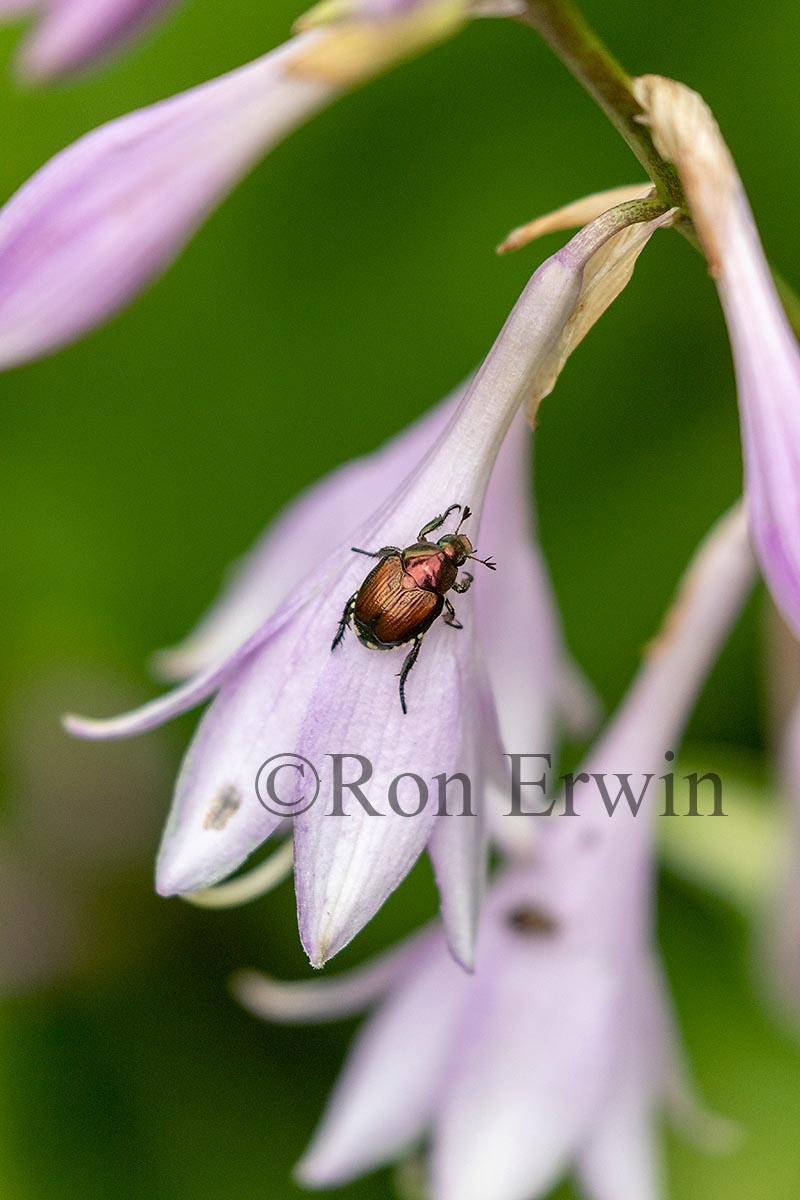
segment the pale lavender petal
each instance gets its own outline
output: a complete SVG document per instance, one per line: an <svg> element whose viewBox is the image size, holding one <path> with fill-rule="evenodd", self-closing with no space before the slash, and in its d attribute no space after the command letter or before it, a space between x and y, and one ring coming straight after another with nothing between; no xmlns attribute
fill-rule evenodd
<svg viewBox="0 0 800 1200"><path fill-rule="evenodd" d="M618 1015L624 1032L609 1087L577 1158L577 1171L582 1193L590 1200L657 1200L662 1193L662 1168L659 1141L656 1131L656 1105L664 1096L666 1072L672 1069L671 1058L680 1048L660 964L650 949L637 956Z"/></svg>
<svg viewBox="0 0 800 1200"><path fill-rule="evenodd" d="M293 816L301 797L313 791L308 775L289 766L275 782L276 802L256 783L261 765L273 757L297 754L299 732L320 662L330 655L330 626L316 621L313 601L228 677L195 733L177 780L175 795L159 852L156 875L157 889L163 896L209 888L234 870L275 830L284 818Z"/></svg>
<svg viewBox="0 0 800 1200"><path fill-rule="evenodd" d="M97 129L51 160L0 211L0 365L7 367L41 355L80 336L119 309L169 264L197 227L260 156L336 94L334 89L313 80L294 77L288 69L298 48L311 34L287 43L258 60L227 75Z"/></svg>
<svg viewBox="0 0 800 1200"><path fill-rule="evenodd" d="M484 799L486 770L490 767L493 754L499 757L501 752L495 707L485 680L473 677L462 680L462 688L478 688L475 706L465 708L471 722L462 729L465 758L461 767L470 783L469 807L465 807L465 799L459 784L451 785L445 798L446 816L437 816L427 848L433 867L440 898L440 910L446 937L453 955L462 966L471 970L474 964L474 950L480 906L486 881L488 850L487 825Z"/></svg>
<svg viewBox="0 0 800 1200"><path fill-rule="evenodd" d="M471 630L454 631L439 622L427 633L417 665L409 679L409 713L402 713L396 676L409 647L383 654L367 651L352 639L328 657L310 701L307 720L299 739L299 754L316 764L322 780L320 801L295 820L295 879L301 940L313 964L321 965L351 940L410 871L429 839L437 819L434 776L471 770L464 743L464 677L474 677L471 667ZM362 789L376 813L366 812L356 798L345 792L344 816L331 816L333 762L330 754L362 755L372 765L372 776ZM402 816L389 805L389 789L393 780L405 773L415 774L432 793L419 815ZM400 808L414 814L420 802L419 786L409 778L396 792ZM373 654L368 670L353 670L353 655ZM351 760L343 778L359 779L361 767ZM476 818L451 818L464 824Z"/></svg>
<svg viewBox="0 0 800 1200"><path fill-rule="evenodd" d="M578 1157L578 1176L581 1192L589 1200L657 1200L662 1195L660 1158L655 1130L653 1065L640 1011L630 1005L625 1020L626 1035L621 1044L610 1090L599 1108L586 1143Z"/></svg>
<svg viewBox="0 0 800 1200"><path fill-rule="evenodd" d="M43 0L41 18L22 49L21 63L24 74L33 78L44 78L64 74L88 65L126 41L159 15L176 0Z"/></svg>
<svg viewBox="0 0 800 1200"><path fill-rule="evenodd" d="M298 1168L299 1179L308 1187L336 1187L390 1160L411 1147L422 1136L433 1115L450 1046L450 1035L464 1003L470 979L451 959L440 936L428 943L424 958L400 988L360 1032L344 1070L329 1101L322 1123Z"/></svg>
<svg viewBox="0 0 800 1200"><path fill-rule="evenodd" d="M576 1144L584 1136L608 1084L619 1038L618 1010L623 1002L621 979L602 958L560 926L533 932L515 927L516 913L528 906L529 873L513 875L494 891L491 902L491 935L479 942L478 968L470 990L469 1006L461 1025L452 1031L451 1058L434 1125L432 1189L435 1200L526 1200L547 1191L566 1168Z"/></svg>
<svg viewBox="0 0 800 1200"><path fill-rule="evenodd" d="M348 1018L366 1009L398 986L427 959L428 948L433 936L439 944L442 936L426 929L366 964L344 974L289 983L277 980L256 971L238 971L231 981L232 990L240 1003L255 1015L269 1021L293 1024L313 1023Z"/></svg>
<svg viewBox="0 0 800 1200"><path fill-rule="evenodd" d="M663 153L676 163L689 201L691 213L720 295L730 336L736 373L745 468L745 493L753 540L765 578L777 604L796 636L800 636L800 350L777 294L741 180L714 117L700 96L681 84L653 75L635 81L636 92Z"/></svg>

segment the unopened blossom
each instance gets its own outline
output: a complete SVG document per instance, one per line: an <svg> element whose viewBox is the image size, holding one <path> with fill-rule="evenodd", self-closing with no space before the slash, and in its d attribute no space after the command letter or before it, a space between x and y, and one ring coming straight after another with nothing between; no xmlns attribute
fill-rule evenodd
<svg viewBox="0 0 800 1200"><path fill-rule="evenodd" d="M376 14L368 4L343 18L322 23L250 63L199 86L100 126L52 158L0 209L0 370L29 361L71 342L108 319L167 268L198 227L262 156L345 90L444 35L440 18L447 10L450 33L472 12L467 0L420 0L386 6ZM101 12L100 0L63 0L40 28L34 47L37 61L55 52L45 35L63 37Z"/></svg>
<svg viewBox="0 0 800 1200"><path fill-rule="evenodd" d="M252 794L259 767L274 755L299 754L321 773L321 798L303 811L308 780L295 773L294 812L295 878L301 939L313 963L321 964L345 945L384 902L426 847L434 863L450 945L461 960L470 960L485 841L480 816L437 820L433 803L410 819L385 806L391 780L410 772L424 780L465 775L476 797L501 756L493 700L472 617L473 592L494 585L495 576L477 580L474 590L456 597L463 630L450 629L440 620L431 627L408 685L409 705L405 714L397 693L397 655L368 653L352 636L334 652L330 648L345 606L366 576L364 559L351 549L409 545L425 523L457 504L472 511L469 529L474 546L484 547L480 524L486 488L504 437L522 402L539 390L543 370L550 386L553 359L583 293L584 268L599 248L620 235L613 213L588 227L537 270L453 415L421 459L407 461L404 480L391 492L376 489L369 514L351 513L351 525L320 563L242 646L167 696L127 716L105 721L69 720L72 731L87 738L123 737L150 729L218 693L195 736L184 763L159 857L156 886L164 895L206 889L231 873L282 821ZM358 753L371 763L370 795L383 798L376 816L354 800L347 817L331 817L333 754Z"/></svg>
<svg viewBox="0 0 800 1200"><path fill-rule="evenodd" d="M246 1007L273 1020L304 1022L347 1016L379 1000L380 1006L358 1037L316 1136L298 1169L300 1181L311 1187L336 1187L409 1151L426 1135L429 1139L428 1185L432 1200L525 1200L546 1195L565 1171L573 1169L588 1200L653 1200L659 1193L654 1116L662 1105L697 1128L701 1114L693 1107L652 934L652 821L662 793L648 789L665 766L664 752L676 746L694 698L749 590L755 572L742 513L737 509L720 522L698 552L671 614L622 706L585 767L586 776L603 775L613 802L621 773L629 776L632 807L622 798L610 816L590 777L575 792L576 817L543 819L535 864L504 871L494 884L483 908L475 975L461 973L449 957L441 932L432 928L358 972L320 983L281 984L249 971L238 976L234 988Z"/></svg>
<svg viewBox="0 0 800 1200"><path fill-rule="evenodd" d="M54 78L90 66L124 44L175 2L175 0L0 0L0 17L35 14L35 22L32 30L24 42L20 56L20 71L29 79Z"/></svg>
<svg viewBox="0 0 800 1200"><path fill-rule="evenodd" d="M731 342L737 381L744 460L746 499L752 537L768 587L795 635L800 637L800 350L776 291L741 180L714 118L701 97L680 83L648 75L635 82L635 89L659 150L677 166L693 220L721 298Z"/></svg>

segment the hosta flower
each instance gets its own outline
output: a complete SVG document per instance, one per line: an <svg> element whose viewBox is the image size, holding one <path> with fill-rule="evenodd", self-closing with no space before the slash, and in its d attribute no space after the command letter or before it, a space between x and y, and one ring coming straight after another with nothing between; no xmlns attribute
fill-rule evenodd
<svg viewBox="0 0 800 1200"><path fill-rule="evenodd" d="M635 82L636 91L661 153L676 163L702 246L720 294L731 340L737 381L745 470L746 497L752 537L768 586L795 635L800 637L800 351L775 289L741 181L715 120L700 96L678 83L649 75Z"/></svg>
<svg viewBox="0 0 800 1200"><path fill-rule="evenodd" d="M31 78L47 78L66 74L92 64L125 42L176 0L0 0L0 16L36 13L36 23L22 49L21 66L23 74Z"/></svg>
<svg viewBox="0 0 800 1200"><path fill-rule="evenodd" d="M596 790L575 791L576 816L544 822L534 867L516 867L499 876L483 909L475 975L469 976L453 965L440 932L434 928L354 974L325 982L284 985L250 972L237 977L236 993L251 1010L275 1020L308 1021L348 1015L378 1000L380 1008L361 1032L314 1141L298 1169L301 1180L312 1187L335 1187L410 1150L425 1134L431 1138L429 1181L432 1200L524 1200L545 1195L567 1167L576 1170L583 1193L594 1200L650 1200L659 1193L653 1117L657 1105L670 1105L697 1124L685 1087L679 1049L652 942L652 821L661 793L642 791L643 780L663 770L665 749L675 746L695 695L752 583L753 565L741 510L720 521L700 551L667 623L625 701L585 768L587 775L629 773L633 798L644 797L637 817L623 799L610 817Z"/></svg>
<svg viewBox="0 0 800 1200"><path fill-rule="evenodd" d="M266 152L347 88L453 30L472 11L466 0L417 0L413 3L364 4L326 21L245 66L171 98L116 119L86 135L48 162L0 209L0 369L29 361L72 341L113 315L170 264L202 221ZM45 56L64 52L64 40L92 26L97 34L102 13L148 8L143 2L64 0L49 11L30 52L41 67ZM479 10L506 12L509 6L488 4Z"/></svg>
<svg viewBox="0 0 800 1200"><path fill-rule="evenodd" d="M455 504L471 508L470 538L489 553L479 528L485 492L501 443L522 401L550 386L577 306L592 310L591 295L582 289L585 265L600 246L622 240L621 260L628 263L630 239L611 213L580 233L535 273L456 411L419 461L407 460L404 480L392 492L376 485L370 514L350 513L350 525L318 567L309 561L303 581L246 643L166 697L124 717L98 722L71 718L71 730L86 737L124 737L150 728L220 692L200 725L183 766L159 858L156 886L164 894L202 890L224 878L276 829L282 818L259 803L253 787L260 765L275 755L299 754L321 774L321 799L301 812L308 781L296 776L288 811L294 811L295 877L301 938L312 961L320 965L352 938L405 876L425 847L434 862L450 944L462 959L470 958L484 841L480 815L437 819L433 802L412 818L386 807L391 781L410 772L426 781L461 774L471 781L474 795L499 758L493 706L483 660L476 646L471 591L456 597L463 631L434 622L408 684L409 712L404 714L397 692L398 655L369 653L352 636L332 654L330 646L346 604L368 573L365 560L350 549L408 545L426 523ZM376 816L348 795L347 817L331 816L336 754L362 755L373 767L368 789L380 807ZM641 244L664 219L658 217L637 235ZM489 576L476 582L476 591L496 584Z"/></svg>
<svg viewBox="0 0 800 1200"><path fill-rule="evenodd" d="M484 651L504 746L517 748L536 746L548 751L553 747L555 726L561 722L576 736L588 733L596 717L596 701L564 647L556 607L544 560L537 546L529 500L530 427L519 412L503 444L488 489L482 524L482 538L502 565L503 587L477 592L475 622ZM235 570L215 603L181 645L157 655L157 670L168 679L182 680L224 659L248 638L307 575L308 562L327 553L356 514L367 509L380 489L390 490L401 484L409 467L441 433L464 397L464 386L380 450L337 469L294 501L271 525ZM496 829L508 838L521 838L530 831L521 823L500 822ZM498 806L507 810L507 797L497 795Z"/></svg>

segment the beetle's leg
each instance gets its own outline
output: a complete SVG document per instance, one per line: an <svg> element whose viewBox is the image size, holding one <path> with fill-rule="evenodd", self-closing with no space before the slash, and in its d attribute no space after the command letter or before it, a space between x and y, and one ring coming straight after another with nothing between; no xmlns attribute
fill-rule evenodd
<svg viewBox="0 0 800 1200"><path fill-rule="evenodd" d="M461 504L454 504L448 507L446 511L433 519L424 526L419 532L418 537L418 541L425 540L426 535L443 525L450 513L461 509Z"/></svg>
<svg viewBox="0 0 800 1200"><path fill-rule="evenodd" d="M342 640L346 631L349 627L356 601L358 593L354 593L348 600L345 606L338 628L337 633L331 645L331 651L335 650Z"/></svg>
<svg viewBox="0 0 800 1200"><path fill-rule="evenodd" d="M446 624L455 629L464 629L463 624L458 620L453 606L447 597L443 597L444 601L445 613L443 619Z"/></svg>
<svg viewBox="0 0 800 1200"><path fill-rule="evenodd" d="M402 555L402 551L399 547L393 546L386 546L375 552L369 551L355 547L351 547L352 551L368 557L377 558L381 558L393 555Z"/></svg>
<svg viewBox="0 0 800 1200"><path fill-rule="evenodd" d="M471 585L473 581L473 576L468 572L463 572L461 578L453 585L452 590L459 594L465 593Z"/></svg>
<svg viewBox="0 0 800 1200"><path fill-rule="evenodd" d="M404 714L408 713L405 695L405 682L418 657L422 641L423 635L421 634L414 639L414 644L407 656L404 662L403 667L399 675L400 682L399 687L401 707Z"/></svg>

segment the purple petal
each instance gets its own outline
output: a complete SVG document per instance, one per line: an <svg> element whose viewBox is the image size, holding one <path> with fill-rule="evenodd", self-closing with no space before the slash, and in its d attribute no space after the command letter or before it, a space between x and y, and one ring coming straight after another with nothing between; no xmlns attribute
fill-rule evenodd
<svg viewBox="0 0 800 1200"><path fill-rule="evenodd" d="M80 336L119 309L170 263L197 227L262 154L334 96L335 91L312 80L297 78L288 69L303 38L290 41L262 58L227 75L97 129L52 159L0 211L0 365L7 367L41 355Z"/></svg>
<svg viewBox="0 0 800 1200"><path fill-rule="evenodd" d="M81 68L102 57L138 32L141 28L161 14L175 0L50 0L42 5L42 14L33 32L23 47L21 63L23 73L30 78L41 79L65 74Z"/></svg>
<svg viewBox="0 0 800 1200"><path fill-rule="evenodd" d="M314 619L316 610L311 603L228 676L193 737L176 784L175 795L159 852L156 876L157 890L163 895L196 891L212 886L240 865L294 810L291 792L287 809L281 809L286 779L299 783L298 796L309 779L298 779L292 768L276 785L277 803L255 785L261 766L274 756L295 754L298 744L298 734L322 658L330 653L330 629Z"/></svg>
<svg viewBox="0 0 800 1200"><path fill-rule="evenodd" d="M460 1012L471 979L451 960L440 936L431 940L403 985L361 1031L328 1104L322 1123L298 1169L299 1179L308 1187L336 1187L390 1160L412 1146L421 1137L432 1118L450 1045L450 1034Z"/></svg>
<svg viewBox="0 0 800 1200"><path fill-rule="evenodd" d="M491 897L490 933L479 944L478 969L471 983L468 1008L460 1026L451 1032L451 1060L434 1127L433 1194L436 1200L523 1200L545 1192L565 1169L577 1142L585 1135L608 1083L620 1033L617 1011L622 1001L621 980L603 959L558 926L550 932L531 932L513 927L516 912L527 907L531 875L520 873L507 878Z"/></svg>
<svg viewBox="0 0 800 1200"><path fill-rule="evenodd" d="M388 653L369 652L352 638L328 656L309 704L308 717L299 739L299 754L316 765L322 780L319 803L295 819L295 878L301 939L312 963L322 965L356 935L408 873L429 840L436 821L436 774L471 771L465 752L464 729L471 725L464 708L471 702L464 681L472 680L470 630L455 631L438 622L428 633L408 685L408 714L402 713L396 676L408 651L407 646ZM367 812L352 794L344 792L344 816L331 815L334 765L331 754L363 755L373 770L362 790L375 813ZM419 815L402 816L389 805L391 782L407 772L417 776L431 793ZM420 802L419 786L409 778L397 791L398 805L413 813ZM359 779L361 766L350 758L344 765L343 779ZM464 826L476 818L441 817ZM363 663L368 652L374 661Z"/></svg>
<svg viewBox="0 0 800 1200"><path fill-rule="evenodd" d="M678 82L652 75L634 81L634 92L646 112L661 152L677 164L695 225L718 288L730 336L736 373L745 466L745 493L752 536L765 578L776 602L796 636L800 636L800 351L776 291L741 180L711 111L699 95Z"/></svg>

